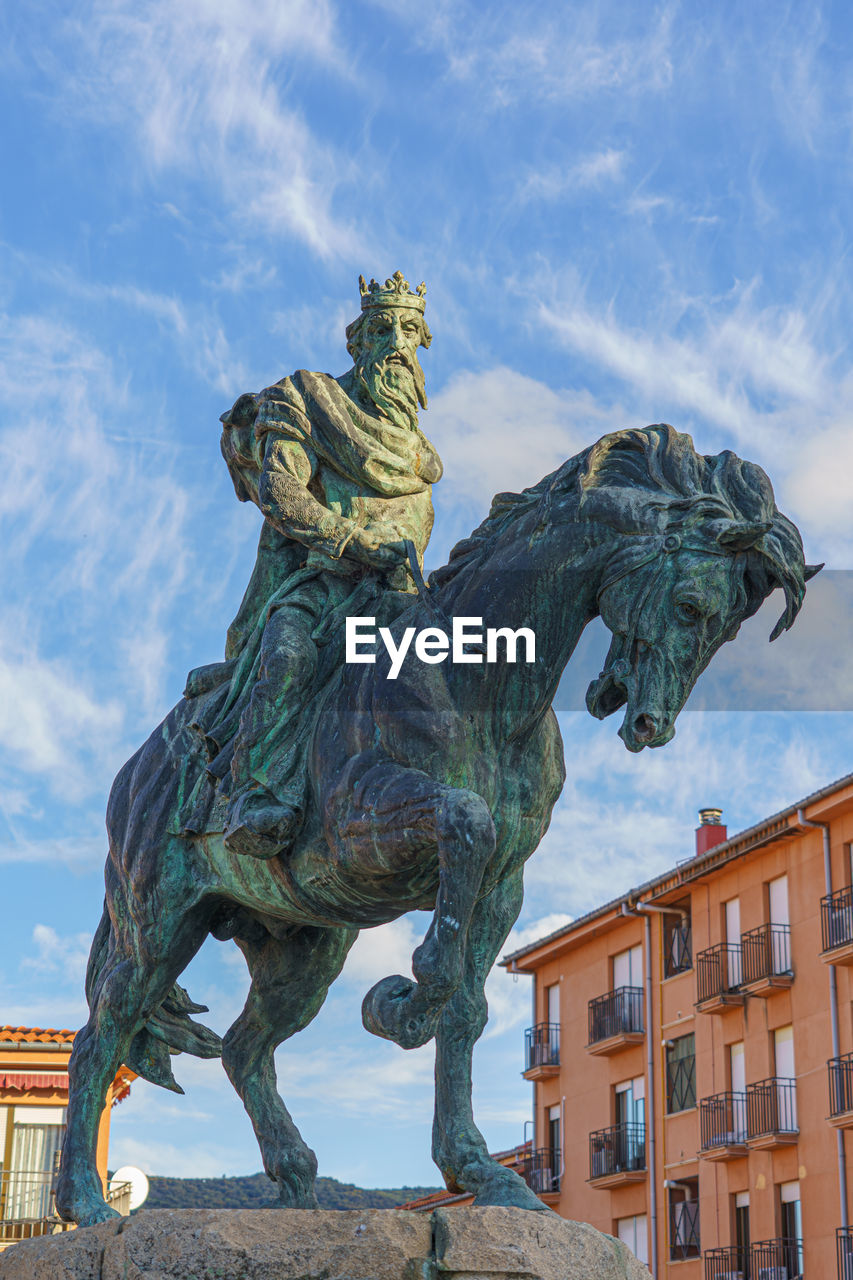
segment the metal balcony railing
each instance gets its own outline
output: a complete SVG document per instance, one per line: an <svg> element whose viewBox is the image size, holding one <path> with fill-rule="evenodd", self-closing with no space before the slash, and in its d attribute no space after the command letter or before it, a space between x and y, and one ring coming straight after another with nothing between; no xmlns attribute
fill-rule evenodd
<svg viewBox="0 0 853 1280"><path fill-rule="evenodd" d="M644 1033L643 987L622 986L588 1002L588 1016L589 1043L593 1044L623 1033Z"/></svg>
<svg viewBox="0 0 853 1280"><path fill-rule="evenodd" d="M770 1135L787 1133L794 1134L798 1133L796 1094L796 1080L789 1078L772 1077L747 1086L747 1135L749 1139Z"/></svg>
<svg viewBox="0 0 853 1280"><path fill-rule="evenodd" d="M700 1141L702 1150L712 1150L717 1147L741 1145L747 1142L747 1093L730 1091L700 1099Z"/></svg>
<svg viewBox="0 0 853 1280"><path fill-rule="evenodd" d="M56 1174L50 1171L11 1170L0 1170L0 1242L16 1241L71 1229L71 1225L62 1221L56 1212L54 1200L54 1185ZM109 1188L106 1195L107 1202L123 1216L129 1215L131 1186L128 1181Z"/></svg>
<svg viewBox="0 0 853 1280"><path fill-rule="evenodd" d="M734 943L718 944L699 953L696 958L698 1003L701 1004L720 996L737 992L742 981L743 964L740 944Z"/></svg>
<svg viewBox="0 0 853 1280"><path fill-rule="evenodd" d="M692 926L688 923L672 929L667 935L664 958L664 976L668 978L691 969L693 965L692 956Z"/></svg>
<svg viewBox="0 0 853 1280"><path fill-rule="evenodd" d="M624 1123L590 1133L589 1144L590 1180L620 1173L646 1170L645 1139L645 1124Z"/></svg>
<svg viewBox="0 0 853 1280"><path fill-rule="evenodd" d="M546 1022L525 1029L525 1072L537 1067L559 1066L560 1030L559 1024Z"/></svg>
<svg viewBox="0 0 853 1280"><path fill-rule="evenodd" d="M5 1242L24 1239L66 1229L66 1224L62 1224L55 1211L53 1195L54 1173L16 1170L0 1170L0 1239Z"/></svg>
<svg viewBox="0 0 853 1280"><path fill-rule="evenodd" d="M557 1149L544 1148L531 1150L521 1157L519 1171L527 1184L536 1194L545 1194L558 1192L560 1188L561 1166L561 1154Z"/></svg>
<svg viewBox="0 0 853 1280"><path fill-rule="evenodd" d="M706 1250L703 1255L704 1265L704 1280L752 1280L750 1265L749 1249L737 1246Z"/></svg>
<svg viewBox="0 0 853 1280"><path fill-rule="evenodd" d="M803 1241L795 1238L777 1238L770 1240L753 1243L750 1247L750 1272L751 1280L803 1280Z"/></svg>
<svg viewBox="0 0 853 1280"><path fill-rule="evenodd" d="M700 1257L699 1204L698 1200L670 1201L670 1259L674 1261Z"/></svg>
<svg viewBox="0 0 853 1280"><path fill-rule="evenodd" d="M825 951L853 943L853 886L847 886L821 898L821 913L822 947Z"/></svg>
<svg viewBox="0 0 853 1280"><path fill-rule="evenodd" d="M837 1244L837 1280L853 1280L853 1228L849 1227L837 1228L836 1234Z"/></svg>
<svg viewBox="0 0 853 1280"><path fill-rule="evenodd" d="M766 978L792 973L790 934L790 925L769 923L743 933L741 940L741 945L743 960L743 974L742 981L744 985Z"/></svg>
<svg viewBox="0 0 853 1280"><path fill-rule="evenodd" d="M827 1061L828 1072L830 1107L830 1116L837 1116L853 1110L853 1052Z"/></svg>

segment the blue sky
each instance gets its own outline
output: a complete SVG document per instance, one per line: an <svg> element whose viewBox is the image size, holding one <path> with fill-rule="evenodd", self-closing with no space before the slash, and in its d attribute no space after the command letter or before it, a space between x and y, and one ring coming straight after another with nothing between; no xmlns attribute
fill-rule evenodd
<svg viewBox="0 0 853 1280"><path fill-rule="evenodd" d="M431 405L421 422L445 459L430 564L482 518L493 492L530 483L609 429L664 420L692 433L701 452L732 448L769 470L780 507L802 527L809 559L853 570L849 488L853 463L850 270L852 20L842 4L485 3L299 0L115 0L69 5L32 0L0 14L0 169L0 517L3 545L0 626L0 869L5 907L0 945L0 1022L76 1026L83 1020L82 966L101 903L105 800L113 774L177 698L188 668L218 657L252 565L259 513L237 503L218 450L219 416L236 398L300 367L344 371L344 325L358 313L357 274L425 279L433 345L423 359ZM570 776L551 830L529 866L525 910L513 941L533 936L690 854L696 809L716 803L735 831L853 768L851 716L832 709L834 680L820 711L685 712L668 748L630 757L614 731L574 709L561 714ZM278 1055L281 1088L327 1174L371 1185L430 1183L431 1049L407 1054L362 1032L357 1010L370 983L405 966L426 921L414 918L363 936L319 1019ZM113 1160L165 1175L252 1172L260 1166L252 1131L217 1064L177 1060L184 1100L140 1084L114 1117ZM500 972L489 979L493 1021L477 1054L477 1114L493 1149L520 1141L530 1093L519 1074L530 989ZM247 983L236 950L210 942L186 979L221 1031L239 1011ZM749 649L770 691L787 658L783 643ZM577 687L598 670L600 637L578 656Z"/></svg>

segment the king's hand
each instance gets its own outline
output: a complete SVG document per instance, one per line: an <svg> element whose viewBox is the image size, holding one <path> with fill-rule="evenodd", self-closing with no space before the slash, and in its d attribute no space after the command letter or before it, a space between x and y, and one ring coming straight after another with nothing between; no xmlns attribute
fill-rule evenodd
<svg viewBox="0 0 853 1280"><path fill-rule="evenodd" d="M371 567L381 571L390 572L407 562L407 552L405 542L399 538L398 531L390 524L374 523L358 529L346 547L344 554L349 554Z"/></svg>

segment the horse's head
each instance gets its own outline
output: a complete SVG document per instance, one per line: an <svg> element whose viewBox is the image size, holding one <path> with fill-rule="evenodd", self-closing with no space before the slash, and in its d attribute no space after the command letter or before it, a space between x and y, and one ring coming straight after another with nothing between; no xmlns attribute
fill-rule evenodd
<svg viewBox="0 0 853 1280"><path fill-rule="evenodd" d="M783 588L787 606L770 639L791 626L801 606L807 581L820 567L805 566L799 532L776 508L770 484L763 470L728 453L713 457L697 456L689 439L666 426L616 433L594 446L586 471L581 509L585 517L615 532L598 591L598 609L613 638L603 671L587 692L587 709L600 719L626 707L620 735L630 751L666 744L675 733L675 721L695 682L722 643L735 637L742 621L753 614L776 586Z"/></svg>

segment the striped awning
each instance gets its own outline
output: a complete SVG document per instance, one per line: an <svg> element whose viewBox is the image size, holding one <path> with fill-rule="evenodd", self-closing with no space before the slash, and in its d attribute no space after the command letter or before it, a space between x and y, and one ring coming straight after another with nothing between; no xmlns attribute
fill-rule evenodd
<svg viewBox="0 0 853 1280"><path fill-rule="evenodd" d="M36 1089L46 1089L67 1091L69 1082L67 1073L32 1071L18 1071L16 1072L0 1072L0 1088L13 1089L28 1091Z"/></svg>

